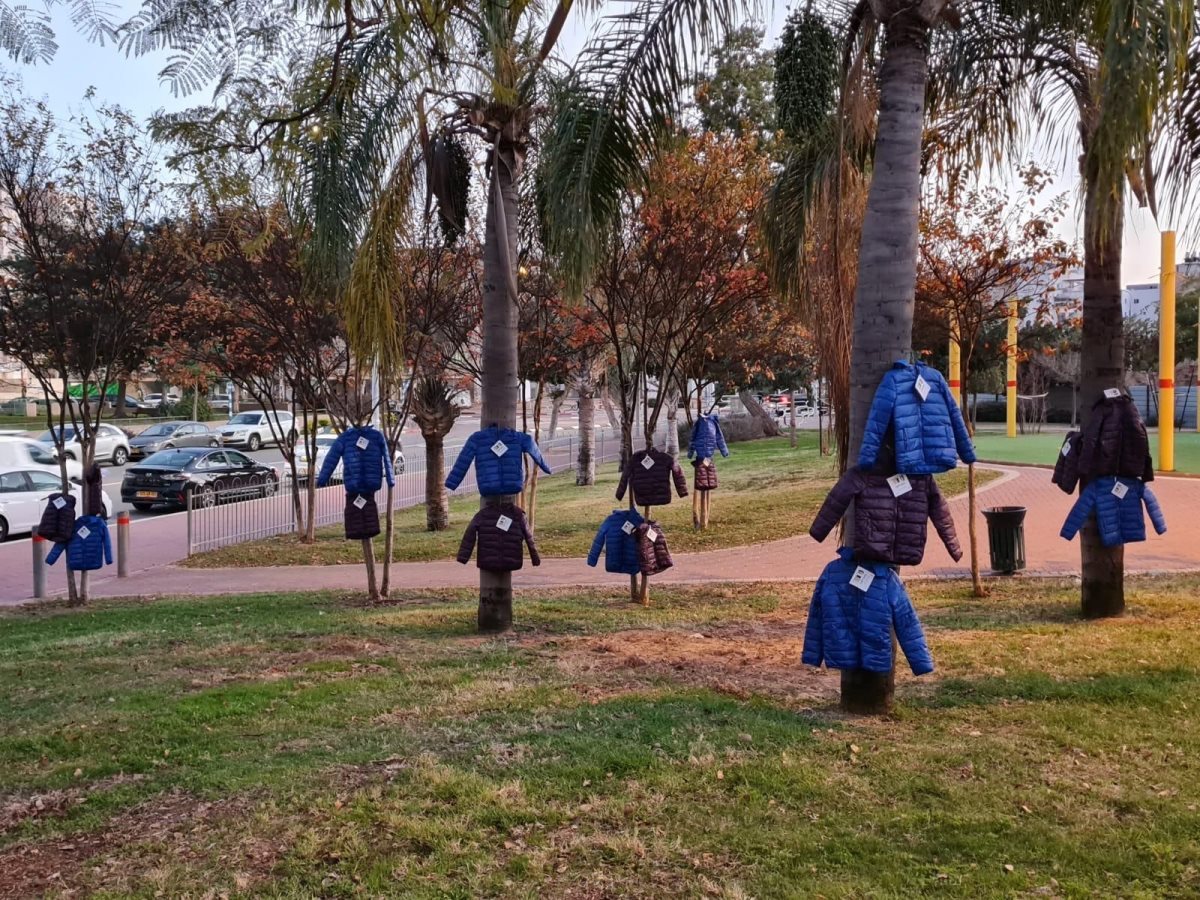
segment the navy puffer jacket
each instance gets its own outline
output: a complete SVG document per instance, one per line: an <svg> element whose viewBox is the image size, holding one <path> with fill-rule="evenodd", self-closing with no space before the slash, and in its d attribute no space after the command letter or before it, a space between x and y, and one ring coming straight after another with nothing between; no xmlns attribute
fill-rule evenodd
<svg viewBox="0 0 1200 900"><path fill-rule="evenodd" d="M1083 490L1067 517L1060 533L1063 538L1071 540L1094 511L1102 543L1108 547L1146 540L1143 506L1149 514L1156 532L1161 535L1168 529L1162 511L1151 489L1139 480L1130 478L1102 477L1089 482Z"/></svg>
<svg viewBox="0 0 1200 900"><path fill-rule="evenodd" d="M481 496L513 495L521 492L524 486L524 453L528 455L546 474L552 474L537 445L529 435L512 429L491 427L472 433L463 447L445 482L447 489L455 490L463 481L472 462L475 463L478 487Z"/></svg>
<svg viewBox="0 0 1200 900"><path fill-rule="evenodd" d="M540 566L540 556L523 510L511 503L486 506L476 513L464 533L456 559L463 564L467 564L478 542L477 568L490 571L514 571L523 568L523 544L528 546L531 563L535 566Z"/></svg>
<svg viewBox="0 0 1200 900"><path fill-rule="evenodd" d="M344 515L344 527L346 540L360 540L372 538L378 535L381 531L378 507L373 495L347 494Z"/></svg>
<svg viewBox="0 0 1200 900"><path fill-rule="evenodd" d="M1056 461L1052 478L1052 483L1068 494L1073 494L1079 481L1080 474L1079 470L1081 435L1080 431L1072 431L1067 434L1061 447Z"/></svg>
<svg viewBox="0 0 1200 900"><path fill-rule="evenodd" d="M717 415L702 415L694 422L687 458L712 459L718 451L725 457L729 457L729 451Z"/></svg>
<svg viewBox="0 0 1200 900"><path fill-rule="evenodd" d="M605 555L605 568L606 572L633 575L641 574L641 562L638 550L637 529L645 520L635 509L618 509L608 516L602 524L596 535L587 558L587 564L592 567L597 566L601 550Z"/></svg>
<svg viewBox="0 0 1200 900"><path fill-rule="evenodd" d="M48 497L48 501L38 526L37 534L46 540L55 543L65 543L69 541L74 531L74 524L76 516L76 500L75 496L53 493Z"/></svg>
<svg viewBox="0 0 1200 900"><path fill-rule="evenodd" d="M317 485L323 487L328 484L339 462L343 461L343 483L347 494L372 494L380 490L385 476L388 486L394 486L394 477L390 453L385 436L378 430L370 426L348 428L340 435L327 454L318 476Z"/></svg>
<svg viewBox="0 0 1200 900"><path fill-rule="evenodd" d="M79 517L75 520L73 533L68 543L56 543L47 556L46 564L53 565L66 548L68 568L77 571L93 571L112 564L112 553L110 537L106 521L99 516L88 515Z"/></svg>
<svg viewBox="0 0 1200 900"><path fill-rule="evenodd" d="M855 563L850 548L841 548L838 559L826 566L815 587L806 628L802 661L809 665L841 669L859 669L879 673L890 672L892 667L893 629L914 675L932 673L934 665L917 615L895 571L886 564L869 562ZM874 576L866 592L852 585L850 581L860 566Z"/></svg>
<svg viewBox="0 0 1200 900"><path fill-rule="evenodd" d="M631 485L634 501L639 506L660 506L669 504L672 500L671 487L672 479L679 497L687 496L686 478L679 464L671 455L652 447L645 450L634 453L623 471L616 493L616 500L623 499L627 488Z"/></svg>
<svg viewBox="0 0 1200 900"><path fill-rule="evenodd" d="M1080 477L1085 480L1103 476L1119 476L1150 481L1154 478L1153 465L1145 426L1132 399L1125 395L1113 398L1103 397L1093 406L1082 433L1078 469Z"/></svg>
<svg viewBox="0 0 1200 900"><path fill-rule="evenodd" d="M875 394L869 414L857 465L865 469L874 468L889 425L894 428L897 472L909 474L934 474L955 468L959 458L968 463L976 461L975 453L960 410L941 374L928 366L898 361L884 376ZM917 377L921 377L930 389L923 401L917 391Z"/></svg>
<svg viewBox="0 0 1200 900"><path fill-rule="evenodd" d="M819 542L824 540L841 519L850 503L854 501L854 550L856 557L900 565L917 565L922 561L927 537L927 521L931 520L954 561L961 559L962 551L949 507L941 493L933 476L925 475L895 476L907 478L909 489L898 496L893 492L887 477L852 468L845 473L828 495L809 531L810 535Z"/></svg>

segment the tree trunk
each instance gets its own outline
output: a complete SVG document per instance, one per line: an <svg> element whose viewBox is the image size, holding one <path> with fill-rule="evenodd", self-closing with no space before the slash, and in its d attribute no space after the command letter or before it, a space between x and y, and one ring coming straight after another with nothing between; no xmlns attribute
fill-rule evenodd
<svg viewBox="0 0 1200 900"><path fill-rule="evenodd" d="M614 434L620 433L622 424L617 415L614 406L610 389L606 384L600 391L600 395L601 403L605 411L609 426Z"/></svg>
<svg viewBox="0 0 1200 900"><path fill-rule="evenodd" d="M126 412L125 396L127 381L124 377L117 380L117 393L114 405L114 418L120 419L125 417Z"/></svg>
<svg viewBox="0 0 1200 900"><path fill-rule="evenodd" d="M791 394L789 405L790 415L790 448L796 448L798 443L797 438L797 422L795 396L794 389Z"/></svg>
<svg viewBox="0 0 1200 900"><path fill-rule="evenodd" d="M1105 229L1101 224L1103 186L1097 185L1094 178L1087 183L1085 203L1085 227L1083 321L1081 351L1081 427L1086 429L1094 405L1106 388L1124 387L1124 346L1120 280L1123 227L1123 196L1109 202L1115 208ZM1083 616L1090 618L1117 616L1124 611L1124 569L1123 546L1103 547L1094 517L1089 517L1080 533L1081 559L1081 603Z"/></svg>
<svg viewBox="0 0 1200 900"><path fill-rule="evenodd" d="M394 520L394 489L393 485L387 485L385 494L386 498L384 533L384 557L382 563L382 574L379 588L381 597L387 598L390 590L390 579L391 565L394 548L395 529Z"/></svg>
<svg viewBox="0 0 1200 900"><path fill-rule="evenodd" d="M532 531L535 527L536 513L536 501L538 477L540 470L537 466L531 465L526 468L526 494L523 506L529 527ZM533 438L535 443L541 444L541 431L540 427L545 389L545 379L541 378L538 383L534 404L533 425Z"/></svg>
<svg viewBox="0 0 1200 900"><path fill-rule="evenodd" d="M779 428L771 416L767 413L758 400L749 390L743 389L738 394L740 400L750 416L760 425L763 436L778 436Z"/></svg>
<svg viewBox="0 0 1200 900"><path fill-rule="evenodd" d="M558 423L561 409L565 402L567 394L566 388L560 391L555 391L552 395L552 401L550 421L547 432L547 440L553 441L557 435Z"/></svg>
<svg viewBox="0 0 1200 900"><path fill-rule="evenodd" d="M987 592L982 580L978 544L977 514L978 516L975 467L972 462L968 467L968 529L971 576L972 580L973 596L977 598L987 597Z"/></svg>
<svg viewBox="0 0 1200 900"><path fill-rule="evenodd" d="M589 486L595 484L595 431L594 427L595 405L595 383L590 373L585 373L578 381L578 412L579 446L577 462L576 485Z"/></svg>
<svg viewBox="0 0 1200 900"><path fill-rule="evenodd" d="M518 311L515 294L517 247L517 197L514 183L518 162L517 150L508 139L503 139L492 154L486 217L482 295L482 388L481 423L508 428L515 428L518 403L518 362L517 343ZM480 569L478 628L481 632L503 632L512 625L512 580L510 572L496 572ZM481 506L516 501L511 496L481 497Z"/></svg>
<svg viewBox="0 0 1200 900"><path fill-rule="evenodd" d="M193 388L192 415L192 421L198 421L198 402L199 388Z"/></svg>
<svg viewBox="0 0 1200 900"><path fill-rule="evenodd" d="M921 172L921 148L928 55L929 28L914 8L896 13L888 24L879 79L879 112L873 174L862 231L855 296L851 378L851 411L849 460L854 461L860 447L870 406L880 380L896 359L907 357L911 351L916 272ZM855 713L886 713L890 708L894 691L894 664L892 673L882 674L843 669L841 680L841 703L844 710ZM853 509L849 510L845 519L846 544L853 544Z"/></svg>
<svg viewBox="0 0 1200 900"><path fill-rule="evenodd" d="M422 427L422 433L425 444L426 472L426 529L431 532L446 530L449 524L448 496L444 480L444 436L434 430L427 431Z"/></svg>
<svg viewBox="0 0 1200 900"><path fill-rule="evenodd" d="M673 390L667 395L666 406L666 422L667 432L665 438L664 450L673 457L678 458L680 449L679 444L677 415L680 401L680 396L678 390Z"/></svg>

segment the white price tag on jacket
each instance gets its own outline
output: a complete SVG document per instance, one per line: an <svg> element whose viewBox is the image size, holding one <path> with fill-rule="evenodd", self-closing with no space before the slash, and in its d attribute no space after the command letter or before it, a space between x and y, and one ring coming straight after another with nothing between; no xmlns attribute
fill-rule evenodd
<svg viewBox="0 0 1200 900"><path fill-rule="evenodd" d="M894 497L899 497L912 491L912 486L906 474L901 473L886 478Z"/></svg>
<svg viewBox="0 0 1200 900"><path fill-rule="evenodd" d="M1124 483L1119 481L1114 484L1111 492L1119 499L1124 499L1129 489Z"/></svg>
<svg viewBox="0 0 1200 900"><path fill-rule="evenodd" d="M653 467L655 463L651 457L647 456L642 459L641 465L647 470Z"/></svg>
<svg viewBox="0 0 1200 900"><path fill-rule="evenodd" d="M1060 452L1063 457L1069 456L1071 451L1070 440L1064 442Z"/></svg>
<svg viewBox="0 0 1200 900"><path fill-rule="evenodd" d="M55 498L53 502L54 507L59 510L63 509L66 504L66 502L64 498L60 496Z"/></svg>
<svg viewBox="0 0 1200 900"><path fill-rule="evenodd" d="M632 522L627 521L622 525L621 530L627 535L631 534L636 529Z"/></svg>
<svg viewBox="0 0 1200 900"><path fill-rule="evenodd" d="M930 391L930 384L920 375L918 375L915 382L914 388L921 401L925 401Z"/></svg>
<svg viewBox="0 0 1200 900"><path fill-rule="evenodd" d="M1108 399L1115 399L1121 397L1121 391L1117 388L1109 388L1104 390L1104 397Z"/></svg>
<svg viewBox="0 0 1200 900"><path fill-rule="evenodd" d="M369 446L369 440L365 437L359 437L356 442L357 448L361 450L366 450Z"/></svg>
<svg viewBox="0 0 1200 900"><path fill-rule="evenodd" d="M496 523L496 527L505 532L509 531L513 521L511 518L505 515L500 515Z"/></svg>
<svg viewBox="0 0 1200 900"><path fill-rule="evenodd" d="M508 449L507 445L498 439L491 447L491 450L495 456L500 457L506 453Z"/></svg>
<svg viewBox="0 0 1200 900"><path fill-rule="evenodd" d="M353 505L360 510L364 508L367 503L367 501L364 497L360 495L353 501Z"/></svg>
<svg viewBox="0 0 1200 900"><path fill-rule="evenodd" d="M869 589L875 578L875 574L871 571L861 566L858 566L850 579L850 584L856 588L864 592Z"/></svg>
<svg viewBox="0 0 1200 900"><path fill-rule="evenodd" d="M85 540L86 538L90 536L90 531L85 525L78 530L77 535L81 540Z"/></svg>
<svg viewBox="0 0 1200 900"><path fill-rule="evenodd" d="M647 530L646 537L650 543L654 543L657 539L659 535L653 528Z"/></svg>

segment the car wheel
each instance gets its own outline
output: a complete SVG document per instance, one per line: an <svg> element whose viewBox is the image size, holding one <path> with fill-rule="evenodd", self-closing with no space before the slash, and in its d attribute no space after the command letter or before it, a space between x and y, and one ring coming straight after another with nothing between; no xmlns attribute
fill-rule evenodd
<svg viewBox="0 0 1200 900"><path fill-rule="evenodd" d="M129 456L128 450L123 447L118 447L113 451L112 458L112 464L117 467L123 466L127 463Z"/></svg>
<svg viewBox="0 0 1200 900"><path fill-rule="evenodd" d="M249 451L254 452L258 451L262 445L261 437L256 433L252 433L249 437L248 442L248 447Z"/></svg>
<svg viewBox="0 0 1200 900"><path fill-rule="evenodd" d="M175 449L175 445L173 443L169 442L163 444L163 449Z"/></svg>
<svg viewBox="0 0 1200 900"><path fill-rule="evenodd" d="M0 517L0 544L8 539L9 529L7 521L2 517Z"/></svg>
<svg viewBox="0 0 1200 900"><path fill-rule="evenodd" d="M394 462L394 466L395 474L400 475L404 475L406 464L404 456L398 454Z"/></svg>
<svg viewBox="0 0 1200 900"><path fill-rule="evenodd" d="M278 489L278 484L277 479L269 475L264 478L262 489L262 495L264 498L274 496Z"/></svg>
<svg viewBox="0 0 1200 900"><path fill-rule="evenodd" d="M211 448L219 448L221 445L220 441L214 438L209 440L208 446Z"/></svg>
<svg viewBox="0 0 1200 900"><path fill-rule="evenodd" d="M141 512L147 512L151 510L153 506L153 504L141 502L135 502L131 504L134 510Z"/></svg>
<svg viewBox="0 0 1200 900"><path fill-rule="evenodd" d="M72 461L76 461L76 457L74 453L69 451L64 451L63 455L65 459Z"/></svg>
<svg viewBox="0 0 1200 900"><path fill-rule="evenodd" d="M289 431L287 438L287 443L289 448L294 448L296 444L298 437L298 432L294 429Z"/></svg>
<svg viewBox="0 0 1200 900"><path fill-rule="evenodd" d="M206 484L194 492L196 496L196 500L195 505L201 508L210 508L215 507L217 499L216 491L212 484Z"/></svg>

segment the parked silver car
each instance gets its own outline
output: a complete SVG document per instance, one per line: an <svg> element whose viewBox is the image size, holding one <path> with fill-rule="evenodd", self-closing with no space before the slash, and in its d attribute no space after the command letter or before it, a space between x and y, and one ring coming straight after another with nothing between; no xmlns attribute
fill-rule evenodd
<svg viewBox="0 0 1200 900"><path fill-rule="evenodd" d="M177 421L153 425L133 438L130 443L131 458L140 459L161 450L183 447L219 447L221 443L220 436L202 423L187 421Z"/></svg>
<svg viewBox="0 0 1200 900"><path fill-rule="evenodd" d="M131 456L131 442L125 431L113 425L101 424L97 427L94 458L97 463L108 462L115 466L123 466ZM63 454L69 460L83 461L83 452L76 429L71 425L66 425L63 432L65 436ZM52 431L46 431L37 438L38 442L46 446L51 454L54 450L54 438L58 431L57 427Z"/></svg>
<svg viewBox="0 0 1200 900"><path fill-rule="evenodd" d="M268 413L262 410L243 412L235 415L219 429L223 444L229 446L244 447L253 453L264 445L276 442L277 436L282 435L285 440L290 442L296 439L293 414L286 412Z"/></svg>

